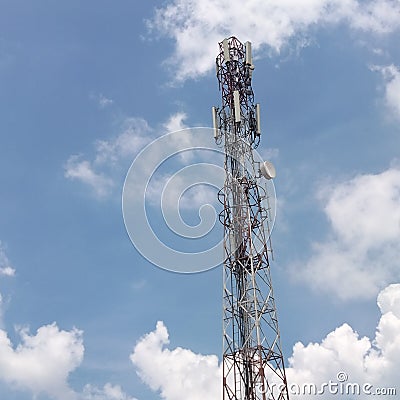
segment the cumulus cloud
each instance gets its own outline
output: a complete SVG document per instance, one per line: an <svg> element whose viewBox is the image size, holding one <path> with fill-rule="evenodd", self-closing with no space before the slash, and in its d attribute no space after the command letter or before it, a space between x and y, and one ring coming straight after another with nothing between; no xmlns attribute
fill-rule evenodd
<svg viewBox="0 0 400 400"><path fill-rule="evenodd" d="M0 379L7 383L30 391L36 395L44 393L55 399L66 400L75 399L75 394L69 387L67 381L69 374L82 362L84 350L81 331L74 329L68 332L61 330L54 324L39 327L35 335L30 335L26 328L18 331L22 342L15 348L4 330L0 330Z"/></svg>
<svg viewBox="0 0 400 400"><path fill-rule="evenodd" d="M400 284L392 284L379 293L378 302L382 315L377 327L375 338L371 340L367 337L359 337L358 333L347 324L343 325L327 335L320 343L310 343L306 346L299 342L294 347L293 354L289 361L287 372L288 381L293 383L292 389L297 395L293 398L312 399L316 395L307 397L297 391L302 391L307 383L314 383L319 391L323 384L330 381L338 382L337 376L339 372L345 372L348 378L345 383L355 383L361 385L359 399L366 399L371 398L371 394L363 393L362 384L370 384L369 392L374 393L377 388L395 388L398 384L398 374L400 350ZM329 393L327 388L325 399L336 398L337 394Z"/></svg>
<svg viewBox="0 0 400 400"><path fill-rule="evenodd" d="M372 0L368 1L352 0L287 0L283 1L277 0L262 1L256 0L247 0L245 8L240 0L173 0L164 6L156 9L154 17L148 23L151 31L174 40L175 44L174 54L166 61L174 68L176 79L180 81L201 76L212 70L217 50L217 43L225 37L236 35L242 40L251 40L256 54L260 54L266 50L279 52L292 41L296 41L296 46L305 46L310 42L307 38L315 27L343 24L354 30L376 34L386 34L397 30L400 25L400 3L392 0Z"/></svg>
<svg viewBox="0 0 400 400"><path fill-rule="evenodd" d="M386 66L373 66L370 68L374 71L377 71L381 73L384 80L385 104L389 111L395 118L400 119L400 71L398 67L393 64Z"/></svg>
<svg viewBox="0 0 400 400"><path fill-rule="evenodd" d="M181 348L177 348L170 350L166 347L169 342L169 337L167 329L163 323L159 321L156 326L156 330L144 336L136 345L130 357L132 362L136 367L139 375L144 382L155 392L159 392L162 398L169 400L199 400L215 398L221 398L220 394L221 382L221 369L218 364L218 358L214 355L207 356L195 353L190 350Z"/></svg>
<svg viewBox="0 0 400 400"><path fill-rule="evenodd" d="M391 312L398 318L400 318L400 284L393 284L390 285L380 292L377 303L382 313L385 314Z"/></svg>
<svg viewBox="0 0 400 400"><path fill-rule="evenodd" d="M319 196L322 203L324 212L330 224L330 230L326 241L313 242L312 253L309 259L301 265L302 274L295 275L317 290L329 293L336 297L344 300L358 298L362 299L374 297L387 284L400 278L400 272L398 255L400 251L400 168L393 167L381 173L361 175L344 182L327 185L321 189ZM295 264L293 271L301 267Z"/></svg>
<svg viewBox="0 0 400 400"><path fill-rule="evenodd" d="M0 293L0 381L7 385L12 390L17 390L27 391L33 394L34 398L44 394L55 400L136 400L123 392L120 386L107 383L100 389L89 384L85 386L82 392L78 392L71 388L68 381L69 375L81 365L84 355L83 332L75 328L69 331L61 330L56 323L42 326L36 330L36 334L31 334L28 328L16 328L16 332L19 337L19 343L13 344L7 332L3 327L2 319L4 298ZM0 244L0 261L8 265L5 269L7 274L13 275L15 270L8 266L9 262Z"/></svg>
<svg viewBox="0 0 400 400"><path fill-rule="evenodd" d="M370 399L377 389L394 388L398 385L398 374L400 355L400 284L391 284L379 293L378 304L382 314L376 329L375 338L360 337L354 329L346 323L331 332L319 343L310 343L305 345L300 342L295 344L286 370L291 398L309 400L314 399L317 391L325 390L322 399L335 399L339 395L331 393L329 387L323 385L332 381L340 391L340 378L348 376L344 383L353 384L360 386L359 400ZM167 348L169 341L168 331L162 322L158 322L155 330L144 336L136 345L131 355L131 359L143 381L155 392L159 392L162 398L168 400L188 400L210 398L220 399L222 382L221 367L216 356L208 356L197 354L187 349L178 348L171 350ZM370 394L363 392L364 384L366 384Z"/></svg>
<svg viewBox="0 0 400 400"><path fill-rule="evenodd" d="M34 335L30 334L27 328L17 329L20 339L20 344L14 346L5 330L0 330L0 380L9 385L10 389L28 391L32 393L34 397L44 394L55 400L136 400L124 393L120 386L106 383L102 389L87 383L81 392L76 392L69 386L68 379L70 374L80 366L83 360L84 350L82 331L75 328L69 331L60 330L56 323L40 327Z"/></svg>

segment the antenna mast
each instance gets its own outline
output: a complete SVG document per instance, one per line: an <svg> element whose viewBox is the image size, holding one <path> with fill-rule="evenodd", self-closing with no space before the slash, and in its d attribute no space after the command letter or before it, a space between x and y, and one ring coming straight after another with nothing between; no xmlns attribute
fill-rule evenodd
<svg viewBox="0 0 400 400"><path fill-rule="evenodd" d="M259 182L262 177L270 179L275 177L275 170L270 162L260 163L254 161L253 150L258 146L260 139L260 106L254 103L254 95L251 83L253 69L250 41L243 44L234 36L219 43L220 51L216 60L217 76L222 97L222 108L213 107L214 136L218 144L223 144L225 152L225 183L218 196L225 209L220 213L220 219L224 226L223 309L223 400L285 400L289 399L277 317L270 272L269 254L272 250L269 238L269 207L264 205L268 200L266 192Z"/></svg>

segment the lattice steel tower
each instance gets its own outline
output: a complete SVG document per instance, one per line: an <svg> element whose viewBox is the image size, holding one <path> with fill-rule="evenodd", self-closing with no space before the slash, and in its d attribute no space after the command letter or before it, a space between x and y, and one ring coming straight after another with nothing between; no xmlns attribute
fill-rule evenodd
<svg viewBox="0 0 400 400"><path fill-rule="evenodd" d="M220 215L220 219L224 226L224 249L225 253L223 286L223 400L285 400L289 399L277 317L270 272L269 252L272 252L269 237L269 215L268 198L261 181L275 177L275 169L270 162L255 162L253 152L260 142L260 109L258 104L254 104L254 96L251 84L253 68L250 41L243 44L233 36L219 43L220 52L216 60L217 76L222 97L222 108L212 107L215 140L224 147L225 157L225 183L219 194L219 198L224 207Z"/></svg>

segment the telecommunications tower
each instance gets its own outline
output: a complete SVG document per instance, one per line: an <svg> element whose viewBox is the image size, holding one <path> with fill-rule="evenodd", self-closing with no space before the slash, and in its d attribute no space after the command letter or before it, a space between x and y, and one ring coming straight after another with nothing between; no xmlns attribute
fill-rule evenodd
<svg viewBox="0 0 400 400"><path fill-rule="evenodd" d="M253 69L250 41L243 44L233 36L219 43L220 51L216 60L217 76L222 97L221 108L213 107L214 136L218 144L223 144L225 155L225 183L218 196L225 209L220 213L220 219L224 226L223 307L223 400L285 400L289 399L275 303L270 273L269 257L272 250L270 243L268 195L262 185L262 178L271 179L275 177L275 169L270 162L255 162L253 152L260 142L260 104L254 104L254 96L251 82Z"/></svg>

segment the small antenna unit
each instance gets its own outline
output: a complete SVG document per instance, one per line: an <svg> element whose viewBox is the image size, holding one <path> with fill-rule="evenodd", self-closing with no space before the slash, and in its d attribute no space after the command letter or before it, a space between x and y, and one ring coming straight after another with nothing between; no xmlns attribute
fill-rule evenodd
<svg viewBox="0 0 400 400"><path fill-rule="evenodd" d="M256 133L258 136L261 135L260 115L260 105L258 102L256 105Z"/></svg>
<svg viewBox="0 0 400 400"><path fill-rule="evenodd" d="M233 93L234 103L235 121L236 122L241 122L241 118L240 99L240 95L238 90L235 90Z"/></svg>
<svg viewBox="0 0 400 400"><path fill-rule="evenodd" d="M230 62L230 57L229 44L228 39L224 39L223 42L223 48L224 58L225 62Z"/></svg>
<svg viewBox="0 0 400 400"><path fill-rule="evenodd" d="M218 121L217 116L217 108L213 106L212 109L212 115L213 125L214 135L214 139L218 139L219 135Z"/></svg>
<svg viewBox="0 0 400 400"><path fill-rule="evenodd" d="M252 57L251 42L247 41L245 44L246 54L245 60L247 65L252 65Z"/></svg>

